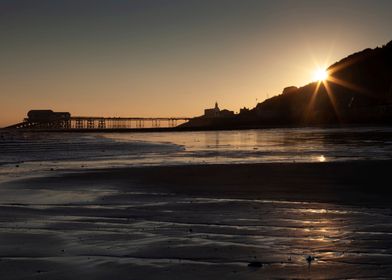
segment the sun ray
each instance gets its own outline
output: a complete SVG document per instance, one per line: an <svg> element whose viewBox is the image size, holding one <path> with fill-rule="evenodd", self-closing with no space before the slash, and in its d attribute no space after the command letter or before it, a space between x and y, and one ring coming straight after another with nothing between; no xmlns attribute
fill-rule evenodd
<svg viewBox="0 0 392 280"><path fill-rule="evenodd" d="M329 75L328 81L329 81L335 84L342 86L351 90L357 91L357 92L365 94L369 94L370 92L367 90L358 86L347 81L342 80L331 75L330 77Z"/></svg>
<svg viewBox="0 0 392 280"><path fill-rule="evenodd" d="M312 112L314 105L315 99L319 89L322 82L320 81L318 81L316 86L315 89L311 95L308 105L305 111L305 115L304 117L306 123L309 119L310 113Z"/></svg>
<svg viewBox="0 0 392 280"><path fill-rule="evenodd" d="M329 70L331 74L331 75L342 70L343 69L347 68L349 66L358 62L363 58L359 57L352 57L350 58L346 58L330 66Z"/></svg>
<svg viewBox="0 0 392 280"><path fill-rule="evenodd" d="M341 117L339 112L338 109L336 100L334 95L331 89L329 83L328 85L328 81L324 82L324 84L326 91L328 96L330 100L336 116L337 117L339 122L341 121Z"/></svg>
<svg viewBox="0 0 392 280"><path fill-rule="evenodd" d="M316 70L313 74L313 79L315 86L314 90L310 97L304 113L304 121L306 122L311 119L311 115L314 109L316 97L320 90L321 85L323 85L326 93L330 101L335 114L338 121L342 121L342 116L339 111L339 108L336 95L333 91L332 83L356 92L368 95L371 93L366 89L362 87L345 80L336 77L334 74L355 63L359 61L362 58L350 59L345 59L337 65L333 65L329 67L323 67L312 53L310 52L311 58L316 67ZM331 56L332 47L326 58L325 64L326 66Z"/></svg>
<svg viewBox="0 0 392 280"><path fill-rule="evenodd" d="M330 62L334 48L335 48L335 45L331 45L331 46L326 57L325 58L324 65L328 65Z"/></svg>

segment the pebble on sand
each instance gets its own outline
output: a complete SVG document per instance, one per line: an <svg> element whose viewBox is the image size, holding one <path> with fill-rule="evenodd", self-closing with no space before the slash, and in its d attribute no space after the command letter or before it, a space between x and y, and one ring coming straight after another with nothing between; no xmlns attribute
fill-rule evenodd
<svg viewBox="0 0 392 280"><path fill-rule="evenodd" d="M261 262L257 261L253 261L249 263L248 266L249 267L259 268L263 266L263 264Z"/></svg>
<svg viewBox="0 0 392 280"><path fill-rule="evenodd" d="M311 255L308 255L306 258L306 262L307 260L309 267L311 265L312 261L316 260L315 259L315 257Z"/></svg>

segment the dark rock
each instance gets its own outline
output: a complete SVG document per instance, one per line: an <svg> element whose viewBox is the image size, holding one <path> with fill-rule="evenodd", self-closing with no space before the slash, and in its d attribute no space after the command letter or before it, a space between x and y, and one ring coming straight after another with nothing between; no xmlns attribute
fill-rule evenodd
<svg viewBox="0 0 392 280"><path fill-rule="evenodd" d="M310 266L311 262L315 260L315 257L310 255L309 254L306 258L306 260Z"/></svg>
<svg viewBox="0 0 392 280"><path fill-rule="evenodd" d="M261 262L257 261L253 261L249 263L248 266L249 267L259 268L263 266L263 264Z"/></svg>

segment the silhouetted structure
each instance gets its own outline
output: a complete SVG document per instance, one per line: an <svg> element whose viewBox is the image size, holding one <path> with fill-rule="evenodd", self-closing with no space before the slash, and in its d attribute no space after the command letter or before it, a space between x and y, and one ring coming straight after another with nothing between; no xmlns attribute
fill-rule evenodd
<svg viewBox="0 0 392 280"><path fill-rule="evenodd" d="M180 127L185 128L210 128L215 126L215 124L220 124L228 122L228 123L236 116L234 112L226 109L220 110L217 101L214 108L206 109L204 111L204 115L190 119L190 121L181 125Z"/></svg>
<svg viewBox="0 0 392 280"><path fill-rule="evenodd" d="M28 116L27 121L34 123L46 123L64 121L69 121L71 118L71 114L68 112L54 112L51 110L30 110L27 115Z"/></svg>
<svg viewBox="0 0 392 280"><path fill-rule="evenodd" d="M234 116L234 113L235 112L224 109L225 110L220 110L217 101L215 104L215 107L210 109L206 109L205 108L203 117L206 118L214 118L225 117L229 117Z"/></svg>
<svg viewBox="0 0 392 280"><path fill-rule="evenodd" d="M215 104L215 107L210 109L205 109L204 112L204 117L211 118L219 117L220 110L217 101Z"/></svg>
<svg viewBox="0 0 392 280"><path fill-rule="evenodd" d="M189 120L191 118L185 117L161 118L163 117L154 118L130 117L126 118L116 117L94 117L72 116L67 112L54 112L51 110L30 110L23 122L8 127L6 128L25 129L47 129L82 130L89 130L94 129L99 130L122 129L141 129L145 128L176 127L178 122L184 122Z"/></svg>

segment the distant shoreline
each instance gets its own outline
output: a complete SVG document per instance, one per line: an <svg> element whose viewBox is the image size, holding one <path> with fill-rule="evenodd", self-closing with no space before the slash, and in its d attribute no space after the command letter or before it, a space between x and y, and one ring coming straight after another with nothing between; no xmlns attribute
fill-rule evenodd
<svg viewBox="0 0 392 280"><path fill-rule="evenodd" d="M374 123L367 124L343 124L309 125L291 125L271 125L257 126L253 125L247 126L223 127L176 127L147 128L129 128L107 129L14 129L0 128L0 132L11 132L15 131L22 132L32 132L37 133L41 132L74 133L128 133L151 132L155 133L158 132L186 132L209 131L232 131L272 129L280 129L313 128L317 128L321 129L326 128L351 128L374 127L391 127L392 129L392 124Z"/></svg>

